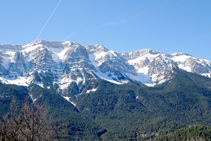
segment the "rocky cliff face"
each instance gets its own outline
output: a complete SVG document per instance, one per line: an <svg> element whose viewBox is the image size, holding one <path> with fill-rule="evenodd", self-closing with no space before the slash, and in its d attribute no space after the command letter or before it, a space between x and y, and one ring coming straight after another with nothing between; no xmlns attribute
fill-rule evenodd
<svg viewBox="0 0 211 141"><path fill-rule="evenodd" d="M97 89L99 80L103 79L110 82L118 84L126 83L132 81L145 84L151 86L162 83L170 79L174 69L181 69L186 71L200 74L211 78L211 61L199 59L187 54L182 53L168 54L157 52L153 50L146 49L124 53L118 53L109 50L101 44L93 45L89 45L85 47L77 43L68 42L37 40L22 47L21 45L0 45L0 79L2 83L22 85L28 86L33 83L43 87L55 90L64 96L77 95L83 93L88 93Z"/></svg>

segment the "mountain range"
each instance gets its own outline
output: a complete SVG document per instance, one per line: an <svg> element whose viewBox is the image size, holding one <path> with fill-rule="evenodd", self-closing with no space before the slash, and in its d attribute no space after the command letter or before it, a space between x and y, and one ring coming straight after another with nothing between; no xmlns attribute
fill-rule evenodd
<svg viewBox="0 0 211 141"><path fill-rule="evenodd" d="M31 84L36 84L42 87L54 89L63 94L71 84L76 83L79 90L77 94L86 93L97 90L97 85L89 86L89 89L83 84L88 83L94 83L98 79L103 79L112 83L121 84L134 81L149 86L154 86L165 82L170 79L174 68L178 68L188 72L197 73L211 78L211 62L204 59L199 59L184 53L176 53L170 54L157 52L153 50L149 49L120 53L109 50L101 44L93 45L89 45L85 47L77 43L68 41L64 42L58 41L53 41L37 40L24 46L18 45L0 45L0 79L3 84L13 84L25 86L29 86Z"/></svg>

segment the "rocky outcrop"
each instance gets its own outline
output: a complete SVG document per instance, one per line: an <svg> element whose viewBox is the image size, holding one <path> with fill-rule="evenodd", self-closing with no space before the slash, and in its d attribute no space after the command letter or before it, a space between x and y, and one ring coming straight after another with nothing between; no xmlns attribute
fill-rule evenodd
<svg viewBox="0 0 211 141"><path fill-rule="evenodd" d="M95 45L89 45L85 47L77 43L71 42L37 40L22 47L21 45L0 45L0 78L3 83L7 83L21 85L29 85L32 83L39 85L46 88L53 89L65 96L72 95L76 95L82 93L88 93L97 89L99 80L102 79L113 83L120 84L133 81L153 86L153 85L162 83L170 79L174 69L183 69L183 70L211 77L211 61L199 59L187 54L179 53L170 54L162 53L149 49L145 49L136 51L121 53L117 53L108 49L102 45L99 44ZM73 91L69 89L73 88L78 88Z"/></svg>

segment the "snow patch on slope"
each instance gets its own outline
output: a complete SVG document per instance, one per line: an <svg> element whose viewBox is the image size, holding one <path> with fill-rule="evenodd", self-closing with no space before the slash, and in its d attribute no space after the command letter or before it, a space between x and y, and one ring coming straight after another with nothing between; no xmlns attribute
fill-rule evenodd
<svg viewBox="0 0 211 141"><path fill-rule="evenodd" d="M158 54L145 54L145 55L138 57L134 59L128 60L128 63L132 65L133 64L138 63L145 60L146 58L149 59L150 62L154 60L153 59L157 57L158 56L160 55Z"/></svg>
<svg viewBox="0 0 211 141"><path fill-rule="evenodd" d="M146 75L143 73L137 73L137 76L135 76L131 74L127 74L129 73L125 74L131 79L145 84L151 84L152 82L152 80L150 76Z"/></svg>
<svg viewBox="0 0 211 141"><path fill-rule="evenodd" d="M7 70L10 66L11 62L11 59L5 56L2 56L3 58L2 66Z"/></svg>
<svg viewBox="0 0 211 141"><path fill-rule="evenodd" d="M71 97L63 96L63 98L67 100L69 102L75 107L76 107L76 103L73 102L68 99Z"/></svg>
<svg viewBox="0 0 211 141"><path fill-rule="evenodd" d="M106 73L99 72L101 71L98 69L97 70L99 71L96 72L93 71L95 74L96 75L101 79L105 80L112 83L120 85L128 82L129 81L124 81L120 82L116 81L109 77L108 76Z"/></svg>
<svg viewBox="0 0 211 141"><path fill-rule="evenodd" d="M173 56L171 59L176 62L183 62L187 59L191 57L192 56L183 55L179 55L177 56Z"/></svg>
<svg viewBox="0 0 211 141"><path fill-rule="evenodd" d="M31 83L33 79L32 77L22 77L18 76L20 77L14 78L14 77L10 79L10 78L5 79L5 78L0 77L0 79L2 83L11 84L19 85L24 86L29 86Z"/></svg>
<svg viewBox="0 0 211 141"><path fill-rule="evenodd" d="M95 89L87 90L86 94L87 93L94 92L99 88L93 88Z"/></svg>
<svg viewBox="0 0 211 141"><path fill-rule="evenodd" d="M89 57L91 62L95 67L96 71L93 71L95 74L96 75L101 79L108 81L112 83L119 84L117 85L121 84L125 84L123 83L121 83L114 80L110 77L109 77L107 73L103 73L100 71L98 66L100 66L100 63L97 61L96 60L100 58L105 55L106 55L106 52L102 52L104 53L94 54L89 54Z"/></svg>

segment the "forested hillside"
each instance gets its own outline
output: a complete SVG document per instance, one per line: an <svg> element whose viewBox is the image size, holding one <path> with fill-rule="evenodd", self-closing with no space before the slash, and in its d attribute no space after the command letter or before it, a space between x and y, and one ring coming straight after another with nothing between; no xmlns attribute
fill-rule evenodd
<svg viewBox="0 0 211 141"><path fill-rule="evenodd" d="M153 87L148 87L134 82L120 85L111 83L103 80L98 80L98 87L96 91L71 96L71 100L77 105L73 105L54 90L46 89L36 85L31 85L28 87L23 87L12 85L0 85L1 99L0 98L1 118L8 110L9 104L12 98L14 98L18 101L17 103L20 107L25 97L29 95L34 99L33 103L36 105L42 105L47 113L52 125L62 127L65 131L65 137L62 139L71 140L148 140L152 139L157 140L173 140L177 136L181 136L181 140L191 139L201 138L209 140L210 138L210 134L211 116L211 91L210 89L211 79L195 74L179 70L176 69L172 79L160 85ZM207 126L191 126L197 124L205 125Z"/></svg>
<svg viewBox="0 0 211 141"><path fill-rule="evenodd" d="M189 141L189 140L194 141L210 141L211 137L211 127L199 125L190 125L175 131L159 137L157 137L153 140L160 141L184 141L188 140Z"/></svg>

